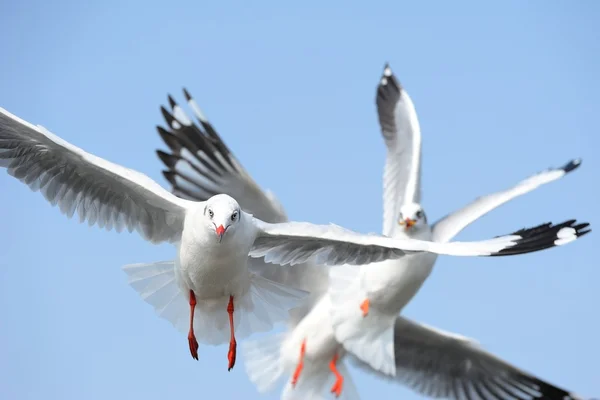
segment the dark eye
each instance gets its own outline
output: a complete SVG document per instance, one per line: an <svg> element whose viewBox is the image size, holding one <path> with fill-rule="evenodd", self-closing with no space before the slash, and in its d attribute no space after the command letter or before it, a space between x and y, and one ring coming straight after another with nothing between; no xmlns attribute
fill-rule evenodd
<svg viewBox="0 0 600 400"><path fill-rule="evenodd" d="M418 212L417 210L416 217L420 219L421 217L422 219L423 213L423 212L419 210Z"/></svg>
<svg viewBox="0 0 600 400"><path fill-rule="evenodd" d="M213 218L214 217L214 213L210 208L208 211L210 218Z"/></svg>
<svg viewBox="0 0 600 400"><path fill-rule="evenodd" d="M231 218L232 221L235 221L238 215L238 212L236 211L232 213Z"/></svg>

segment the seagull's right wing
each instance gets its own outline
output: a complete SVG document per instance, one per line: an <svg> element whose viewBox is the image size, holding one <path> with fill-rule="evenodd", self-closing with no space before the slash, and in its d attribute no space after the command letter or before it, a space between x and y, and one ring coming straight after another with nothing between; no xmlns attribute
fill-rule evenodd
<svg viewBox="0 0 600 400"><path fill-rule="evenodd" d="M517 197L525 194L543 185L559 179L579 167L581 163L580 159L572 160L562 167L558 168L549 169L532 176L520 182L512 188L480 197L466 206L448 215L437 222L432 227L433 240L437 242L446 242L450 240L470 224L492 210Z"/></svg>
<svg viewBox="0 0 600 400"><path fill-rule="evenodd" d="M383 181L384 195L383 235L392 236L401 206L406 203L419 203L421 195L421 136L418 118L411 99L394 75L390 67L386 63L377 91L376 102L379 122L387 150Z"/></svg>
<svg viewBox="0 0 600 400"><path fill-rule="evenodd" d="M354 265L362 265L401 257L409 253L422 252L459 256L502 256L528 253L568 243L589 232L587 223L574 225L575 221L571 220L557 225L545 224L531 228L520 230L511 234L484 241L439 243L412 239L400 239L370 234L360 234L335 225L319 225L303 222L290 222L278 224L266 223L254 218L257 229L256 238L249 254L252 257L264 257L265 262L283 265L292 265L309 261L328 266L347 264Z"/></svg>
<svg viewBox="0 0 600 400"><path fill-rule="evenodd" d="M439 398L458 400L464 399L479 400L523 400L534 399L557 400L574 400L582 398L561 388L557 387L515 367L503 360L485 351L474 341L468 338L436 329L398 316L394 326L394 350L396 369L396 376L392 377L372 369L369 365L353 357L357 365L366 371L376 374L380 378L401 383L424 395Z"/></svg>
<svg viewBox="0 0 600 400"><path fill-rule="evenodd" d="M172 185L174 194L180 197L200 201L206 200L214 195L222 193L230 195L238 201L243 209L261 219L273 223L287 221L284 209L271 192L262 190L228 148L185 88L184 93L190 108L194 113L201 125L196 124L169 95L170 111L161 106L162 113L169 129L157 127L160 136L170 149L171 154L158 149L157 154L168 169L162 172L166 178Z"/></svg>
<svg viewBox="0 0 600 400"><path fill-rule="evenodd" d="M114 228L119 231L126 227L130 232L136 229L146 240L156 243L165 241L174 242L180 240L186 212L190 202L176 197L145 175L138 172L112 163L88 153L61 139L41 126L35 126L0 108L0 167L8 168L8 173L27 185L34 191L40 190L47 200L53 205L58 205L62 213L71 218L76 211L82 223L85 219L90 226L96 223L108 230Z"/></svg>

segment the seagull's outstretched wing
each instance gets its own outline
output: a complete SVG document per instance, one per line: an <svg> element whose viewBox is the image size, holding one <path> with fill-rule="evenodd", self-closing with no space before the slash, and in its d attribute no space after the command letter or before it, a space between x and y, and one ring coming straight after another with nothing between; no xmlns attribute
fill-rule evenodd
<svg viewBox="0 0 600 400"><path fill-rule="evenodd" d="M539 399L552 400L573 400L581 398L574 394L553 385L515 367L482 349L476 342L468 338L446 332L414 322L399 316L394 324L394 352L396 368L396 375L391 377L373 369L367 364L353 357L353 361L364 370L375 374L379 377L404 384L424 395L439 398L458 400L462 399L483 400Z"/></svg>
<svg viewBox="0 0 600 400"><path fill-rule="evenodd" d="M206 200L214 195L222 193L227 194L237 199L244 210L267 222L285 222L287 218L283 208L271 192L262 190L228 148L185 88L184 93L189 106L201 125L196 124L169 95L170 112L165 107L160 107L168 128L157 127L159 134L172 153L157 150L158 155L167 168L163 173L165 177L172 185L173 193L183 198L200 201Z"/></svg>
<svg viewBox="0 0 600 400"><path fill-rule="evenodd" d="M502 256L528 253L568 243L589 232L587 223L575 225L575 219L557 225L547 224L520 230L511 234L484 241L440 243L410 239L397 239L371 234L360 234L335 225L319 225L303 222L290 222L278 224L269 224L254 218L257 229L256 238L250 252L250 257L264 257L265 262L283 265L292 265L309 261L328 266L347 264L354 265L362 265L401 257L407 254L422 251L455 256Z"/></svg>
<svg viewBox="0 0 600 400"><path fill-rule="evenodd" d="M384 170L383 187L384 212L383 219L383 235L392 236L400 208L405 203L419 203L421 195L420 181L421 177L421 137L420 128L416 112L411 99L395 77L390 67L386 64L377 90L376 101L379 123L387 148L387 152Z"/></svg>
<svg viewBox="0 0 600 400"><path fill-rule="evenodd" d="M549 169L532 176L522 181L515 186L509 189L480 197L468 205L446 216L435 223L432 227L433 241L440 242L448 242L461 231L470 224L492 210L513 199L529 192L544 184L549 183L561 178L570 172L579 167L581 163L581 159L576 159L568 162L567 164L560 168Z"/></svg>
<svg viewBox="0 0 600 400"><path fill-rule="evenodd" d="M35 126L0 108L0 166L7 168L8 173L27 185L34 191L40 190L48 201L53 205L58 205L61 211L70 218L77 211L82 223L85 219L90 226L96 224L108 230L115 229L119 232L124 228L138 231L145 239L154 243L178 241L181 236L186 210L190 202L176 197L145 175L112 163L88 153L66 142L40 126Z"/></svg>

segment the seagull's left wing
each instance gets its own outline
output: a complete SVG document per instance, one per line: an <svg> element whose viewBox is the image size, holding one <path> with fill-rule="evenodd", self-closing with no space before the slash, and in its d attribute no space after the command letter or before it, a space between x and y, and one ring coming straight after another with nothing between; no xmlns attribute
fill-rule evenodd
<svg viewBox="0 0 600 400"><path fill-rule="evenodd" d="M537 188L542 185L549 183L561 178L579 167L581 163L580 159L570 160L564 167L545 170L522 181L513 187L509 189L480 197L468 205L448 215L435 223L432 227L433 240L437 242L447 242L470 224L492 210L517 197L525 194Z"/></svg>
<svg viewBox="0 0 600 400"><path fill-rule="evenodd" d="M76 211L82 223L86 219L90 226L96 224L109 230L114 228L118 231L124 228L138 231L146 240L156 243L165 241L172 242L180 240L186 211L190 202L176 197L145 175L135 171L112 163L88 153L61 139L41 126L35 126L0 108L0 167L8 168L8 173L27 185L34 191L40 190L47 200L53 205L58 205L62 213L71 218Z"/></svg>
<svg viewBox="0 0 600 400"><path fill-rule="evenodd" d="M264 261L281 265L302 263L309 261L328 266L347 264L360 265L400 258L408 253L424 252L457 256L491 256L514 255L532 252L567 243L588 232L587 228L589 224L574 225L574 219L557 225L546 224L526 229L485 241L440 243L410 239L397 239L371 234L360 234L335 225L319 225L303 222L290 222L278 224L269 224L254 218L257 229L256 239L250 252L250 257L264 257Z"/></svg>
<svg viewBox="0 0 600 400"><path fill-rule="evenodd" d="M421 394L439 398L458 400L462 399L483 400L527 400L531 399L562 400L574 400L582 398L561 388L555 386L513 366L505 361L483 350L478 343L468 338L433 328L398 316L394 326L394 350L396 373L394 377L381 373L362 361L354 359L359 367L368 372L374 373L379 377L405 384Z"/></svg>

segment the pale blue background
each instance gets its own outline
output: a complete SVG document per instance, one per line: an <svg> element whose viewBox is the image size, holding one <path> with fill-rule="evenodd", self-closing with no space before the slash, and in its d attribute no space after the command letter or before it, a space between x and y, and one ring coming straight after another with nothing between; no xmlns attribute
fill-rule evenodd
<svg viewBox="0 0 600 400"><path fill-rule="evenodd" d="M496 211L460 235L463 240L482 239L537 223L575 218L598 223L600 50L599 1L505 1L494 6L473 1L418 4L414 2L313 2L248 4L223 1L152 3L109 0L90 5L77 1L3 2L0 8L0 105L95 154L144 172L164 184L155 150L163 146L153 126L163 121L158 110L169 92L182 100L181 87L187 86L232 149L260 184L274 190L293 219L322 223L333 222L362 231L381 231L381 178L384 150L375 115L374 92L385 61L389 61L416 103L424 138L424 205L433 220L483 194L507 187L542 169L582 156L584 164L573 175L544 187ZM0 176L1 242L0 269L0 399L249 399L260 398L245 375L241 356L234 371L226 372L226 347L201 347L199 363L190 358L185 337L154 313L127 284L122 264L174 258L173 247L149 245L135 235L108 232L67 220L41 197L2 172ZM478 339L487 349L551 382L588 396L600 396L599 304L598 231L567 247L526 256L493 259L445 257L406 314L421 321ZM388 385L353 370L362 398L419 398L397 385Z"/></svg>

